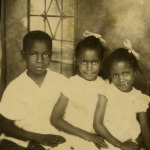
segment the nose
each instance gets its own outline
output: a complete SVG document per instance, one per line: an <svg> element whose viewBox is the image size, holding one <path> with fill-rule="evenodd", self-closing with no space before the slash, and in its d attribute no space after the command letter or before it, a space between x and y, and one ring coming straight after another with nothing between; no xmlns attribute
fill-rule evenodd
<svg viewBox="0 0 150 150"><path fill-rule="evenodd" d="M43 57L40 53L37 57L37 62L39 63L43 61Z"/></svg>
<svg viewBox="0 0 150 150"><path fill-rule="evenodd" d="M119 82L123 82L124 80L124 79L123 75L119 75Z"/></svg>
<svg viewBox="0 0 150 150"><path fill-rule="evenodd" d="M87 63L87 70L91 70L92 68L92 64L91 63Z"/></svg>

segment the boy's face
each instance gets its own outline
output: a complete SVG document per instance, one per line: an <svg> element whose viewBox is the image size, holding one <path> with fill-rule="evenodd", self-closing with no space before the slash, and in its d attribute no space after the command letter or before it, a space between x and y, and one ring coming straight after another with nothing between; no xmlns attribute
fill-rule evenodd
<svg viewBox="0 0 150 150"><path fill-rule="evenodd" d="M37 40L32 43L31 42L27 49L23 52L23 55L25 59L27 68L29 72L33 74L38 75L45 73L46 70L49 65L51 59L52 53L52 52L49 48L47 43L45 41L41 41Z"/></svg>

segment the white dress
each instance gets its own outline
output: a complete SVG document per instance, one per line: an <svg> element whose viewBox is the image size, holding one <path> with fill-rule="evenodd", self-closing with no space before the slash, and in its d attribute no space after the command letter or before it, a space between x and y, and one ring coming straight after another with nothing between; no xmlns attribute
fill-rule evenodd
<svg viewBox="0 0 150 150"><path fill-rule="evenodd" d="M69 103L66 110L65 119L67 121L73 125L89 132L93 132L93 120L97 102L98 100L98 94L99 88L103 88L103 85L104 87L106 83L105 82L101 77L96 77L98 78L94 81L88 81L76 75L70 78L67 85L64 89L65 89L63 93L65 96L69 98ZM98 148L91 142L89 142L80 138L76 136L72 136L66 133L65 138L67 138L67 142L76 150L98 150Z"/></svg>
<svg viewBox="0 0 150 150"><path fill-rule="evenodd" d="M114 137L121 141L125 141L129 139L135 140L137 138L141 131L140 128L140 126L136 118L137 113L140 112L146 112L148 105L150 101L150 97L146 95L141 93L142 92L134 88L133 88L131 92L122 92L118 89L112 84L110 84L110 87L109 85L106 93L105 91L105 96L106 96L108 100L106 108L106 110L104 118L104 123L106 127ZM116 150L119 149L115 147L108 143L109 147L110 150Z"/></svg>

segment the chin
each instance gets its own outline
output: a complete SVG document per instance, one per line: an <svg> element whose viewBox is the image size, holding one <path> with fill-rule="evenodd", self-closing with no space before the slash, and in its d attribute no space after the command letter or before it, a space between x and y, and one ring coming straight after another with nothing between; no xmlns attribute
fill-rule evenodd
<svg viewBox="0 0 150 150"><path fill-rule="evenodd" d="M97 78L95 77L88 77L90 76L87 77L86 75L85 79L89 81L93 81Z"/></svg>
<svg viewBox="0 0 150 150"><path fill-rule="evenodd" d="M117 87L120 91L125 92L130 92L132 90L129 88L123 88Z"/></svg>
<svg viewBox="0 0 150 150"><path fill-rule="evenodd" d="M47 71L45 70L38 70L37 72L37 70L33 73L36 75L42 75Z"/></svg>

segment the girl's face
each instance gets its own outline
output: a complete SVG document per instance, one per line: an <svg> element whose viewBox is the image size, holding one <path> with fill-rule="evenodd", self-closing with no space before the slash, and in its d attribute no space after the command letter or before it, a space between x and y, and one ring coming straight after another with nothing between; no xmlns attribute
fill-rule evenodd
<svg viewBox="0 0 150 150"><path fill-rule="evenodd" d="M110 71L110 75L112 82L120 91L124 92L128 92L132 90L132 86L134 82L135 74L136 74L135 72L129 63L125 61L119 61L121 62L116 61L112 63Z"/></svg>
<svg viewBox="0 0 150 150"><path fill-rule="evenodd" d="M94 49L87 49L85 50L80 52L80 53L77 59L77 64L79 68L79 70L78 75L83 78L90 81L95 80L97 78L97 74L98 74L100 70L100 66L101 62L99 55L100 55L98 51Z"/></svg>

